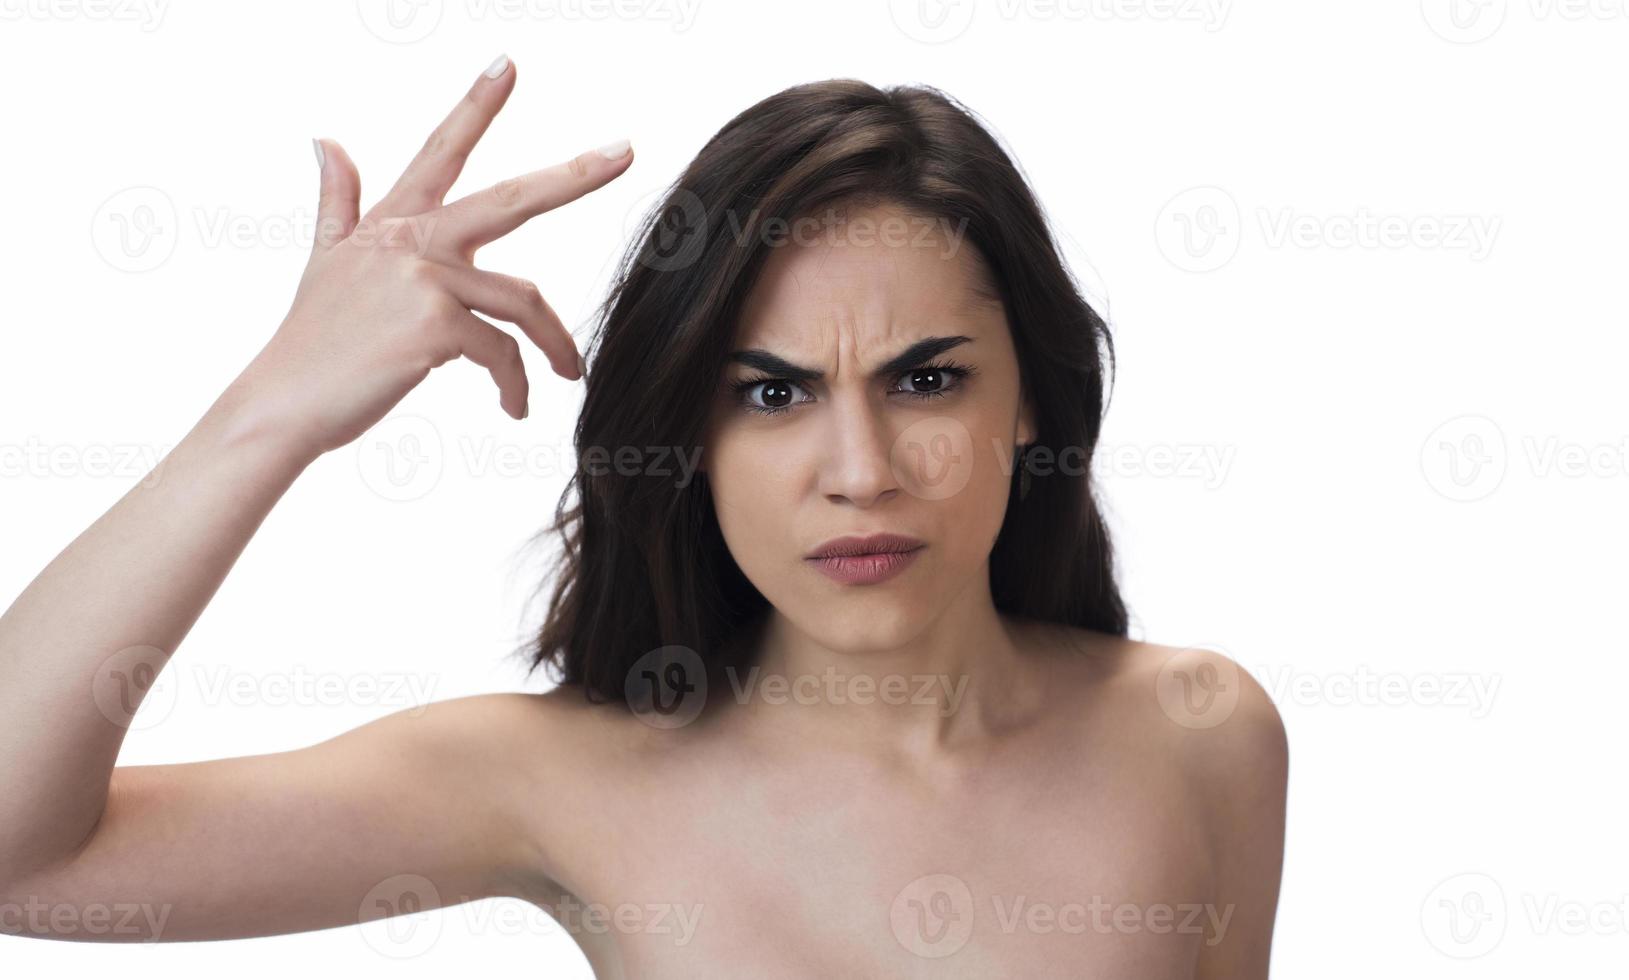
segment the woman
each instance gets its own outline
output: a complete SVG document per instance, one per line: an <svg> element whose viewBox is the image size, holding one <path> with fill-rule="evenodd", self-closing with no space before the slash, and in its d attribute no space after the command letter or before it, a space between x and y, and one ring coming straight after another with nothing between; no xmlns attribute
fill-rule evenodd
<svg viewBox="0 0 1629 980"><path fill-rule="evenodd" d="M514 323L567 381L586 376L572 338L532 284L473 266L480 246L617 178L633 160L625 140L443 205L464 160L514 87L515 68L501 56L473 85L378 205L359 216L357 171L337 143L319 141L321 231L285 322L163 463L164 480L138 485L58 556L0 618L0 711L8 721L0 789L0 904L74 909L117 900L164 912L119 933L72 918L5 917L5 931L56 939L214 940L312 930L493 896L524 897L561 918L601 976L934 976L1265 977L1281 867L1287 751L1278 715L1260 687L1221 654L1132 642L1089 472L1103 409L1105 326L1074 287L1020 172L972 114L933 89L837 81L793 87L746 110L710 140L633 243L609 298L576 437L580 466L553 527L565 546L541 631L525 654L560 681L549 693L464 697L389 716L321 744L289 752L180 765L113 767L130 715L272 506L312 460L357 438L438 365L462 355L489 369L509 415L524 419L529 388L516 341L470 311Z"/></svg>

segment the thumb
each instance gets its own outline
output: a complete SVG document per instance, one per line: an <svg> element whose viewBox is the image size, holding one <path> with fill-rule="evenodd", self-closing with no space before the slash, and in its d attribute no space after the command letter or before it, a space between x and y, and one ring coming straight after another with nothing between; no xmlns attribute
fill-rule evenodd
<svg viewBox="0 0 1629 980"><path fill-rule="evenodd" d="M360 179L354 164L341 146L332 140L314 139L313 143L320 170L320 188L315 248L322 249L331 247L351 234L358 222Z"/></svg>

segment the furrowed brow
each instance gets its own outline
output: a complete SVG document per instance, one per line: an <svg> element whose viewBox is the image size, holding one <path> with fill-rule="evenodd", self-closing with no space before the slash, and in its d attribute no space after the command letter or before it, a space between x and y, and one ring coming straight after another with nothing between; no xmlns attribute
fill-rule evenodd
<svg viewBox="0 0 1629 980"><path fill-rule="evenodd" d="M972 342L973 338L961 335L930 337L916 342L877 368L873 373L874 378L888 377L916 367L955 347ZM826 376L824 371L794 364L760 347L732 352L729 356L729 361L743 364L775 377L796 383L821 380Z"/></svg>

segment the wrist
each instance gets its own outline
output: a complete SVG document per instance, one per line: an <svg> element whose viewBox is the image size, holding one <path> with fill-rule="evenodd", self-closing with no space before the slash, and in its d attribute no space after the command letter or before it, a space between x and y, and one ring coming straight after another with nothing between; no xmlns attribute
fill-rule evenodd
<svg viewBox="0 0 1629 980"><path fill-rule="evenodd" d="M213 403L197 427L197 431L222 449L233 454L247 455L293 478L325 451L268 398L255 395L240 375Z"/></svg>

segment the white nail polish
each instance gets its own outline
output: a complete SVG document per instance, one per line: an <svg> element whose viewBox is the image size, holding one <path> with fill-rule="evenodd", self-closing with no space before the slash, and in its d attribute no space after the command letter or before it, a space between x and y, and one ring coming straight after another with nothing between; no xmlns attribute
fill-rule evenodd
<svg viewBox="0 0 1629 980"><path fill-rule="evenodd" d="M321 142L314 137L312 141L315 152L316 159L319 167L319 171L325 167L325 153Z"/></svg>
<svg viewBox="0 0 1629 980"><path fill-rule="evenodd" d="M494 79L502 75L509 65L509 60L505 54L500 54L484 72L485 77Z"/></svg>
<svg viewBox="0 0 1629 980"><path fill-rule="evenodd" d="M630 148L630 142L626 139L620 139L596 148L599 154L607 159L616 160L624 156Z"/></svg>

